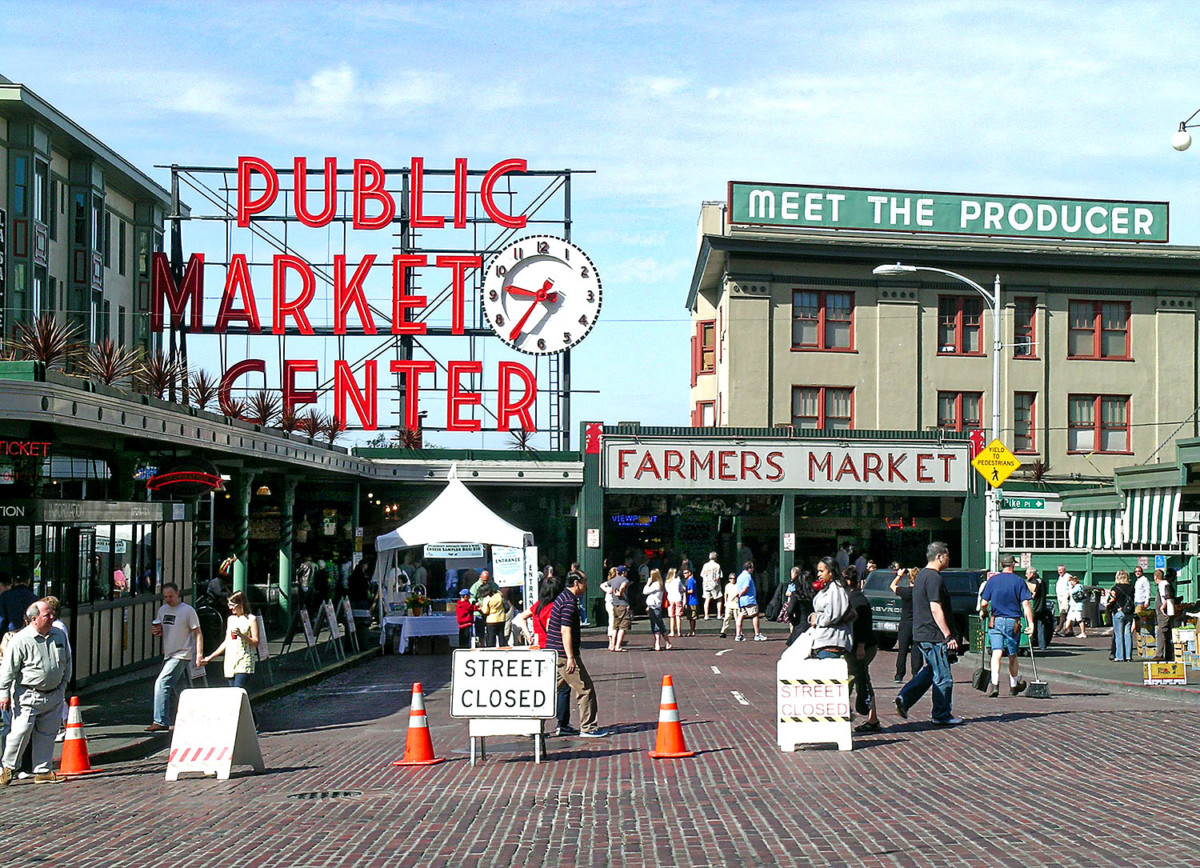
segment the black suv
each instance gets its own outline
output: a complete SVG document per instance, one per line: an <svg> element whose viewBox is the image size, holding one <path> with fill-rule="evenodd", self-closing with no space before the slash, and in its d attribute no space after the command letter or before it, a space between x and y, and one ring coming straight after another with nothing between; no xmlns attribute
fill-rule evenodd
<svg viewBox="0 0 1200 868"><path fill-rule="evenodd" d="M884 650L889 650L895 646L901 612L900 598L889 589L896 573L890 570L875 570L868 575L862 589L872 608L872 624L879 646ZM955 633L969 644L968 625L968 616L976 612L978 591L986 576L985 571L943 570L941 575L950 593Z"/></svg>

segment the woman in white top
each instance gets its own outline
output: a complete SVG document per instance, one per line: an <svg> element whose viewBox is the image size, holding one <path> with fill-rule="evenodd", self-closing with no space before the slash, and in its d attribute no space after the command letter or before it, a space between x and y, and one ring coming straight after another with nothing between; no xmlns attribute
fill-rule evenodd
<svg viewBox="0 0 1200 868"><path fill-rule="evenodd" d="M817 567L817 580L813 586L817 592L813 600L814 613L809 616L809 623L813 632L813 656L819 658L845 657L851 646L851 625L854 619L849 603L849 596L836 561L829 557L821 559Z"/></svg>
<svg viewBox="0 0 1200 868"><path fill-rule="evenodd" d="M601 583L600 588L605 593L605 600L604 604L607 615L608 622L607 633L610 646L616 634L616 630L614 626L613 596L610 583L616 577L617 573L616 567L610 567L605 581Z"/></svg>
<svg viewBox="0 0 1200 868"><path fill-rule="evenodd" d="M230 686L245 688L249 682L250 676L255 672L259 637L257 619L252 613L246 595L241 591L230 594L228 604L231 614L227 621L225 638L215 651L199 660L201 666L224 654L224 674Z"/></svg>
<svg viewBox="0 0 1200 868"><path fill-rule="evenodd" d="M664 588L660 570L654 569L644 587L643 592L651 629L655 644L654 651L662 650L661 644L665 640L665 648L671 651L672 645L664 635L666 631L662 610Z"/></svg>
<svg viewBox="0 0 1200 868"><path fill-rule="evenodd" d="M669 623L669 629L668 636L680 636L682 632L682 610L683 600L682 583L675 568L671 568L668 572L665 585Z"/></svg>

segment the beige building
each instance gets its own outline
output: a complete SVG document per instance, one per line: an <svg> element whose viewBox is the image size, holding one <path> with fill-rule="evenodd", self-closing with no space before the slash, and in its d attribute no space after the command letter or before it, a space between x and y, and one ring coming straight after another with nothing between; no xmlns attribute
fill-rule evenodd
<svg viewBox="0 0 1200 868"><path fill-rule="evenodd" d="M170 193L22 84L0 77L0 313L3 317L0 341L10 340L17 324L49 313L79 325L82 337L94 342L105 339L149 348L150 251L162 249L163 220L170 206Z"/></svg>
<svg viewBox="0 0 1200 868"><path fill-rule="evenodd" d="M874 276L874 267L895 262L953 270L991 291L997 274L1001 283L1001 439L1024 463L1013 479L1110 479L1115 469L1174 454L1165 447L1177 438L1198 436L1197 304L1200 299L1200 248L1140 242L955 236L946 234L733 224L730 203L704 203L700 217L698 258L687 302L693 320L691 404L693 425L894 431L991 430L994 319L986 299L967 285L940 274L921 272L895 277Z"/></svg>

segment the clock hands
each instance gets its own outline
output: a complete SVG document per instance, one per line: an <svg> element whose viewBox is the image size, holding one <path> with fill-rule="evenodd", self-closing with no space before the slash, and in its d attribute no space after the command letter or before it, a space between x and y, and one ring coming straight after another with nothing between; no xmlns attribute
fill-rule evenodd
<svg viewBox="0 0 1200 868"><path fill-rule="evenodd" d="M514 285L505 286L505 292L519 297L536 298L537 294L535 291L532 291L521 288Z"/></svg>
<svg viewBox="0 0 1200 868"><path fill-rule="evenodd" d="M541 303L557 301L558 293L551 291L554 279L547 279L544 283L542 288L534 292L510 286L507 291L520 290L512 294L519 295L533 296L533 300L530 306L517 323L511 333L509 339L515 341L536 308Z"/></svg>

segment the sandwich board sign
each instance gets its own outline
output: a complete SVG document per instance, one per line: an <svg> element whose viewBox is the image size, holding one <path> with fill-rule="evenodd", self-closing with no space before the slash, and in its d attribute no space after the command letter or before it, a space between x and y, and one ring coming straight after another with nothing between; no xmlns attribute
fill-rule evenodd
<svg viewBox="0 0 1200 868"><path fill-rule="evenodd" d="M212 688L203 690L184 690L179 697L179 705L167 764L166 781L176 781L181 773L215 774L219 780L228 780L233 766L249 765L259 774L265 771L248 696L243 688Z"/></svg>
<svg viewBox="0 0 1200 868"><path fill-rule="evenodd" d="M543 750L543 720L553 718L556 712L557 652L519 649L458 649L453 654L451 690L452 694L451 717L467 718L471 752L471 765L475 766L477 744L480 757L485 754L484 738L488 736L528 736L534 739L535 763L540 763Z"/></svg>

